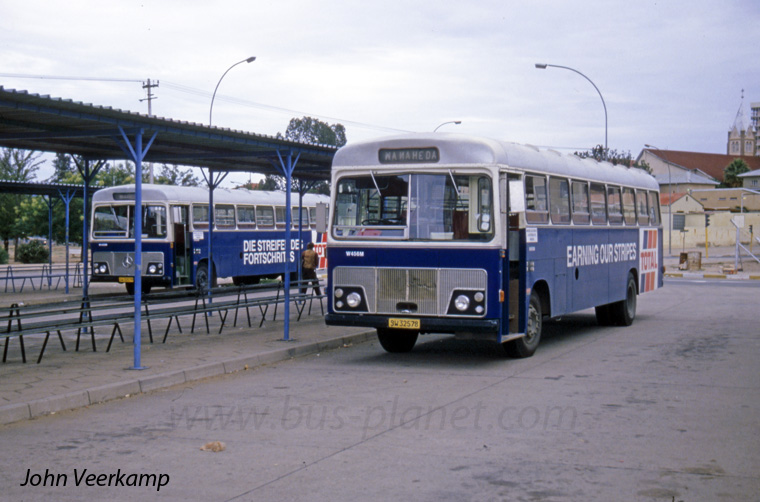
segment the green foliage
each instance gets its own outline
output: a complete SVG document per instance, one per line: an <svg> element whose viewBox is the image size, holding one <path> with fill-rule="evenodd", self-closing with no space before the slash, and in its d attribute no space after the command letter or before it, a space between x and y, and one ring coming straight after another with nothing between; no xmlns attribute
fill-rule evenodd
<svg viewBox="0 0 760 502"><path fill-rule="evenodd" d="M34 263L44 263L48 261L49 255L49 251L42 241L38 240L32 240L27 243L19 245L16 255L17 261L27 264Z"/></svg>
<svg viewBox="0 0 760 502"><path fill-rule="evenodd" d="M342 124L329 124L308 116L302 118L292 118L289 123L285 135L278 133L277 138L308 143L340 147L347 143L345 128ZM285 178L277 175L266 175L264 179L258 184L257 189L275 191L285 191ZM329 182L323 181L312 186L307 192L313 193L329 194L330 188ZM293 191L297 190L297 181L293 179Z"/></svg>
<svg viewBox="0 0 760 502"><path fill-rule="evenodd" d="M285 134L285 139L302 142L334 146L340 147L346 145L346 140L345 127L341 124L335 124L331 125L311 117L305 116L302 118L291 118Z"/></svg>
<svg viewBox="0 0 760 502"><path fill-rule="evenodd" d="M182 170L176 165L171 165L163 164L160 173L157 177L154 177L154 183L159 184L182 186L199 186L200 183L198 178L193 174L192 169Z"/></svg>
<svg viewBox="0 0 760 502"><path fill-rule="evenodd" d="M738 158L732 161L729 165L725 167L723 171L724 173L722 187L727 188L735 188L742 187L742 180L738 175L751 171L745 160Z"/></svg>
<svg viewBox="0 0 760 502"><path fill-rule="evenodd" d="M7 251L2 247L0 247L0 264L8 264L9 256Z"/></svg>
<svg viewBox="0 0 760 502"><path fill-rule="evenodd" d="M43 161L39 160L41 154L31 151L12 149L0 149L0 179L21 182L33 181L39 168ZM0 194L0 237L4 244L4 249L8 249L10 239L17 238L22 235L19 226L20 207L23 201L28 200L29 196L13 194Z"/></svg>
<svg viewBox="0 0 760 502"><path fill-rule="evenodd" d="M593 158L599 161L606 161L616 165L620 164L620 165L642 169L651 174L652 172L651 167L644 161L638 162L634 162L631 152L619 152L615 149L611 150L606 150L602 145L598 145L589 151L581 152L575 152L574 154L582 158Z"/></svg>

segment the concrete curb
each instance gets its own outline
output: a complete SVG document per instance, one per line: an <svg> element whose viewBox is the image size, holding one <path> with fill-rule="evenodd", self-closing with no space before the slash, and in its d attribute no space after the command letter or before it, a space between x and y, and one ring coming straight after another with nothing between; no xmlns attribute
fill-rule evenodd
<svg viewBox="0 0 760 502"><path fill-rule="evenodd" d="M673 278L696 279L720 279L743 280L760 280L760 275L750 274L731 274L699 272L666 272L663 276Z"/></svg>
<svg viewBox="0 0 760 502"><path fill-rule="evenodd" d="M364 342L374 339L374 330L351 335L338 337L332 339L300 344L296 341L283 343L296 343L296 345L288 346L254 355L240 357L221 362L211 363L190 368L104 385L60 395L0 407L0 426L23 420L27 420L57 412L85 407L113 400L167 388L176 385L245 370L294 358Z"/></svg>

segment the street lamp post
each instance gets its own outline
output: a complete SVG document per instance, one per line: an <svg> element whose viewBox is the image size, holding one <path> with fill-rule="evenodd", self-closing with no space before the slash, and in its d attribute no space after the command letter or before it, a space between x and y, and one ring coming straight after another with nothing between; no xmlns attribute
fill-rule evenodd
<svg viewBox="0 0 760 502"><path fill-rule="evenodd" d="M441 127L448 124L453 124L458 125L462 123L462 121L461 120L457 120L455 121L449 121L442 123L435 128L433 132L435 132Z"/></svg>
<svg viewBox="0 0 760 502"><path fill-rule="evenodd" d="M540 63L536 63L535 66L538 69L545 69L548 67L562 68L563 69L569 70L578 74L585 78L589 82L590 82L600 96L603 105L605 117L605 132L604 155L606 159L608 148L608 129L607 110L605 102L603 96L598 88L591 79L579 71L570 67L557 65Z"/></svg>
<svg viewBox="0 0 760 502"><path fill-rule="evenodd" d="M209 188L209 210L208 214L209 226L209 235L207 247L208 251L207 274L209 303L212 301L212 287L214 274L212 248L212 241L214 222L214 207L213 203L214 177L213 168L208 167L209 175L207 181ZM250 57L243 60L239 61L232 65L223 73L218 82L213 93L209 111L209 126L212 126L212 113L215 96L220 84L228 72L234 67L243 63L250 63L255 61L256 57Z"/></svg>
<svg viewBox="0 0 760 502"><path fill-rule="evenodd" d="M213 93L209 113L209 125L212 126L212 113L215 96L219 86L226 75L231 69L240 64L245 63L250 63L255 61L256 57L249 57L236 63L232 65L223 73L218 82Z"/></svg>

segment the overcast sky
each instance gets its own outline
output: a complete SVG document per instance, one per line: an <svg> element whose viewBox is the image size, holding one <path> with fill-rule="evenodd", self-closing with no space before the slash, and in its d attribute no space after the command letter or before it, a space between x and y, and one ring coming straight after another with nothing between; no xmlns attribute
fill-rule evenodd
<svg viewBox="0 0 760 502"><path fill-rule="evenodd" d="M257 61L237 66L222 80L213 108L213 125L270 135L285 131L290 118L308 115L346 126L348 142L412 131L431 131L444 121L461 120L462 125L447 124L440 131L478 135L570 151L589 148L604 142L604 108L595 88L578 74L560 68L535 69L539 62L571 67L585 74L600 89L607 107L609 148L638 154L646 143L667 149L725 154L726 138L744 94L745 115L749 117L749 103L760 102L760 2L756 0L583 0L475 0L468 2L446 0L318 1L296 0L71 0L65 1L3 0L0 22L0 86L147 114L145 81L159 82L152 105L153 115L197 123L208 123L212 92L222 74L232 64L253 55Z"/></svg>

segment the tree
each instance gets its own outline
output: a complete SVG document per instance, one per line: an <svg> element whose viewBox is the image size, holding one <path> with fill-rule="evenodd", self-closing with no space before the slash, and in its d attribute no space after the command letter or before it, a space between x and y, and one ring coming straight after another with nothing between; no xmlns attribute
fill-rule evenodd
<svg viewBox="0 0 760 502"><path fill-rule="evenodd" d="M55 158L53 161L54 173L52 177L47 180L48 182L55 183L64 183L62 180L72 173L77 173L76 168L71 161L71 157L67 154L61 153L57 153Z"/></svg>
<svg viewBox="0 0 760 502"><path fill-rule="evenodd" d="M619 152L615 149L606 151L602 145L598 145L591 150L584 152L575 152L574 155L584 158L593 158L599 161L606 161L611 163L614 165L622 165L642 169L651 174L652 172L651 167L644 161L638 162L634 162L630 151L626 152Z"/></svg>
<svg viewBox="0 0 760 502"><path fill-rule="evenodd" d="M311 117L305 116L301 119L295 118L291 119L285 133L285 139L302 142L340 147L346 145L346 138L345 129L342 124L335 124L331 125ZM276 137L281 137L279 133Z"/></svg>
<svg viewBox="0 0 760 502"><path fill-rule="evenodd" d="M12 149L0 149L0 179L21 182L28 182L33 181L40 166L43 162L40 158L41 154L31 151ZM18 238L22 236L19 224L20 207L23 201L31 197L12 194L0 194L0 236L3 240L4 248L8 252L10 239L16 239L16 249L18 242Z"/></svg>
<svg viewBox="0 0 760 502"><path fill-rule="evenodd" d="M199 186L199 179L193 174L192 169L182 170L176 165L171 165L163 164L159 176L153 179L156 184L176 185L181 186Z"/></svg>
<svg viewBox="0 0 760 502"><path fill-rule="evenodd" d="M742 180L738 175L751 171L745 160L737 158L724 168L723 182L720 187L729 188L737 188L742 186Z"/></svg>
<svg viewBox="0 0 760 502"><path fill-rule="evenodd" d="M276 138L309 143L340 147L347 143L345 127L339 123L331 125L311 117L305 116L301 118L291 118L284 136L278 132ZM285 190L285 181L282 176L272 175L266 175L263 181L258 185L257 190ZM319 181L308 190L311 193L329 194L330 190L329 181ZM293 190L297 189L294 182Z"/></svg>

